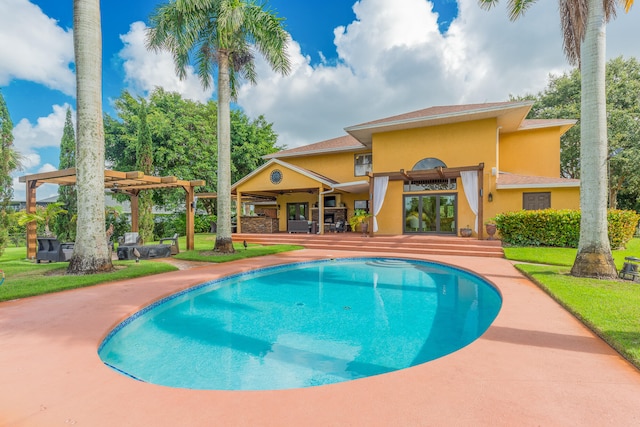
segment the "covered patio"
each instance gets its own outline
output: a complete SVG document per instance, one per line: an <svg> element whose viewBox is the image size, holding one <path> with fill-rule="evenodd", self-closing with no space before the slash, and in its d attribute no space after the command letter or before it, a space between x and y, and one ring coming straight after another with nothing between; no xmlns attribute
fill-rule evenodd
<svg viewBox="0 0 640 427"><path fill-rule="evenodd" d="M186 227L186 240L187 250L194 250L194 205L195 187L206 185L204 180L181 180L174 176L159 177L147 175L140 171L123 172L106 169L104 175L104 188L130 197L132 231L138 231L138 220L139 216L138 197L141 191L145 190L163 188L181 188L185 191ZM26 213L36 213L36 190L43 184L76 185L76 168L70 168L50 172L21 176L18 181L26 183ZM37 246L36 225L34 221L27 225L27 258L32 259L36 257Z"/></svg>

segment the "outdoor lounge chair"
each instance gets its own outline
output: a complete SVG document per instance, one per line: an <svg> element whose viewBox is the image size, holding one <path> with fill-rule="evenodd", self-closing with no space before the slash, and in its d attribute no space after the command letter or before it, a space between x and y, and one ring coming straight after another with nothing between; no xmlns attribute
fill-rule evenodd
<svg viewBox="0 0 640 427"><path fill-rule="evenodd" d="M178 239L179 235L180 234L176 233L171 237L163 238L159 240L159 244L163 244L166 242L170 242L171 246L171 255L175 255L179 253L180 252L179 247Z"/></svg>
<svg viewBox="0 0 640 427"><path fill-rule="evenodd" d="M134 246L139 245L143 242L142 241L138 232L127 232L123 235L125 236L120 236L118 239L119 246Z"/></svg>
<svg viewBox="0 0 640 427"><path fill-rule="evenodd" d="M74 242L68 242L62 243L55 238L43 237L38 237L37 239L38 247L36 255L36 263L40 263L41 261L56 262L64 262L69 261L73 253L74 246Z"/></svg>

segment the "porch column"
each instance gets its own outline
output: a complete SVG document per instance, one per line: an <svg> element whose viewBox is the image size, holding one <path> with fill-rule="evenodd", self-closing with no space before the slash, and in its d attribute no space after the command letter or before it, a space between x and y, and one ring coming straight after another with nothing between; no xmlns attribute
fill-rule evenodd
<svg viewBox="0 0 640 427"><path fill-rule="evenodd" d="M478 192L479 190L478 199L478 239L483 240L484 227L483 214L484 197L484 193L483 186L484 188L483 175L483 168L484 164L481 163L477 172L478 176Z"/></svg>
<svg viewBox="0 0 640 427"><path fill-rule="evenodd" d="M321 186L319 189L318 200L318 224L320 235L324 235L324 193L323 195L324 190Z"/></svg>
<svg viewBox="0 0 640 427"><path fill-rule="evenodd" d="M369 209L369 213L371 213L374 208L373 201L374 188L374 184L375 178L374 180L373 174L369 173L368 175L369 183L369 198L368 203ZM368 225L368 235L369 237L373 237L373 228L372 221L373 217L372 216L367 219Z"/></svg>
<svg viewBox="0 0 640 427"><path fill-rule="evenodd" d="M241 221L242 207L242 193L239 191L237 191L236 198L236 232L238 233L242 233Z"/></svg>

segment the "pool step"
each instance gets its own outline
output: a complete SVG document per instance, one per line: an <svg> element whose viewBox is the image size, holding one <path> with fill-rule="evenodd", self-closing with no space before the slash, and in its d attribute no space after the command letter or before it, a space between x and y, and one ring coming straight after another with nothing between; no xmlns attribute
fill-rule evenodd
<svg viewBox="0 0 640 427"><path fill-rule="evenodd" d="M480 240L469 238L439 236L409 235L365 237L358 233L332 233L323 235L303 234L275 233L273 234L232 234L233 241L267 245L274 244L291 244L303 246L308 249L353 251L384 252L398 254L422 254L490 257L505 257L499 240Z"/></svg>

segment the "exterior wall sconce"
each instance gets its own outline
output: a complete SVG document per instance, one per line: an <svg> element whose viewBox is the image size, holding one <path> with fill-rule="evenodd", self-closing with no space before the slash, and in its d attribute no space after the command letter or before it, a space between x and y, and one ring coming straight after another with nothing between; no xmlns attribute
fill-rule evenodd
<svg viewBox="0 0 640 427"><path fill-rule="evenodd" d="M493 200L493 194L490 192L488 195L488 202L492 202Z"/></svg>

